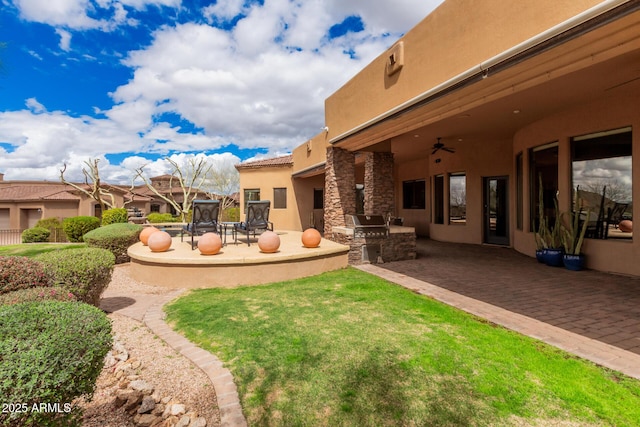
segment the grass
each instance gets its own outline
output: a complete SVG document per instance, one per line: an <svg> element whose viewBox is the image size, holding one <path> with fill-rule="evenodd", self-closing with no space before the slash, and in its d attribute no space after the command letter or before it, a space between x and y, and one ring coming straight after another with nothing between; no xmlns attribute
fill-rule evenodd
<svg viewBox="0 0 640 427"><path fill-rule="evenodd" d="M256 287L196 290L167 306L168 320L192 341L219 356L231 370L238 385L242 406L250 425L313 426L394 426L398 425L461 426L539 425L548 422L571 422L563 425L601 425L624 426L640 425L640 382L574 357L547 345L496 326L363 272L350 268L305 279Z"/></svg>
<svg viewBox="0 0 640 427"><path fill-rule="evenodd" d="M58 250L62 250L82 247L86 247L85 243L31 243L27 244L20 244L0 246L0 256L21 256L32 257L39 254Z"/></svg>

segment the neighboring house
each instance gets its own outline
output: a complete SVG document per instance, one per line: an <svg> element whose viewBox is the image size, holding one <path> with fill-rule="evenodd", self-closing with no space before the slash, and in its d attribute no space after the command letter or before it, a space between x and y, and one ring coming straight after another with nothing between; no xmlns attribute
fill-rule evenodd
<svg viewBox="0 0 640 427"><path fill-rule="evenodd" d="M345 227L345 215L359 211L358 191L364 189L364 213L397 216L423 236L450 242L506 245L533 257L535 249L534 235L538 212L538 184L541 179L546 211L557 218L552 202L557 193L560 211L572 210L572 189L623 186L613 202L629 204L625 217L635 217L633 199L640 197L640 163L631 160L640 154L640 32L640 1L546 0L515 2L492 0L448 0L328 98L325 103L325 131L293 150L292 162L278 179L261 180L273 171L268 167L251 170L239 168L243 190L264 181L260 198L272 198L272 187L293 188L295 202L286 207L296 211L301 223L283 221L276 228L306 229L314 197L323 188L323 225L325 237L334 238L333 228ZM588 239L583 248L590 268L640 276L640 241L631 234L622 238Z"/></svg>

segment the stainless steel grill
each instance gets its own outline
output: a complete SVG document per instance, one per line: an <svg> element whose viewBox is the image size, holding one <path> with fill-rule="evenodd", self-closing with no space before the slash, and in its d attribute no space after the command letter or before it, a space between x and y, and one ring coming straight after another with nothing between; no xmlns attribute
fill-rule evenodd
<svg viewBox="0 0 640 427"><path fill-rule="evenodd" d="M388 237L389 231L386 221L382 215L346 215L345 219L346 221L346 226L354 229L354 237Z"/></svg>

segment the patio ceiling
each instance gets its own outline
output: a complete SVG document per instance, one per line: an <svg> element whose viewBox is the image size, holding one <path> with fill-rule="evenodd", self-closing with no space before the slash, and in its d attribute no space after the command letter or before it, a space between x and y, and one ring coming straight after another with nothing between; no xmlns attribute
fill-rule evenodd
<svg viewBox="0 0 640 427"><path fill-rule="evenodd" d="M390 146L398 162L428 156L438 136L444 143L452 147L481 141L511 139L517 130L544 117L577 105L606 97L635 92L640 93L640 32L636 31L640 23L640 12L636 11L619 19L596 28L568 41L553 46L497 72L490 69L486 76L423 104L411 106L401 112L361 130L337 142L336 146L354 151L388 151Z"/></svg>

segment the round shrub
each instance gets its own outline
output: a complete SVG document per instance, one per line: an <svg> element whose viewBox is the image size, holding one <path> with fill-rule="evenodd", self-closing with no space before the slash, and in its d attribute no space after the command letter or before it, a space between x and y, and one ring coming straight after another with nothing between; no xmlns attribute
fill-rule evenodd
<svg viewBox="0 0 640 427"><path fill-rule="evenodd" d="M0 256L0 294L1 294L34 287L46 287L51 286L53 280L52 276L46 269L45 265L38 261L27 257Z"/></svg>
<svg viewBox="0 0 640 427"><path fill-rule="evenodd" d="M78 397L90 398L95 390L96 380L102 369L105 356L112 346L111 325L106 315L97 308L78 302L43 301L0 306L0 394L4 403L20 404L24 412L0 413L0 426L61 426L80 425L82 410L71 403ZM42 404L58 405L52 409L40 411L36 409Z"/></svg>
<svg viewBox="0 0 640 427"><path fill-rule="evenodd" d="M34 288L22 289L4 294L0 294L0 305L16 304L20 303L50 300L63 301L77 301L76 297L68 291L59 287L32 287Z"/></svg>
<svg viewBox="0 0 640 427"><path fill-rule="evenodd" d="M156 223L179 222L179 218L175 218L171 213L159 213L153 212L155 213L149 213L147 216L147 221L150 223Z"/></svg>
<svg viewBox="0 0 640 427"><path fill-rule="evenodd" d="M102 213L102 226L119 223L128 223L128 213L126 208L113 208L106 210Z"/></svg>
<svg viewBox="0 0 640 427"><path fill-rule="evenodd" d="M118 264L131 261L127 251L128 247L137 242L140 234L143 228L141 225L125 223L113 223L115 224L106 225L91 231L84 235L83 240L91 247L95 247L108 250L114 254L116 264Z"/></svg>
<svg viewBox="0 0 640 427"><path fill-rule="evenodd" d="M49 230L51 234L50 235L49 241L62 242L66 242L67 240L66 236L63 230L63 226L62 222L59 218L55 217L45 218L38 220L34 227L41 227L45 228Z"/></svg>
<svg viewBox="0 0 640 427"><path fill-rule="evenodd" d="M63 224L63 228L70 242L82 242L83 236L86 233L99 227L101 222L99 218L91 216L78 216L64 219Z"/></svg>
<svg viewBox="0 0 640 427"><path fill-rule="evenodd" d="M48 242L51 233L49 229L42 227L34 227L29 229L24 230L22 234L22 243L31 243Z"/></svg>
<svg viewBox="0 0 640 427"><path fill-rule="evenodd" d="M86 247L82 248L70 249L62 251L54 251L38 255L34 258L43 263L52 274L54 284L61 287L75 295L81 301L98 306L101 294L110 282L115 262L115 256L107 249Z"/></svg>

